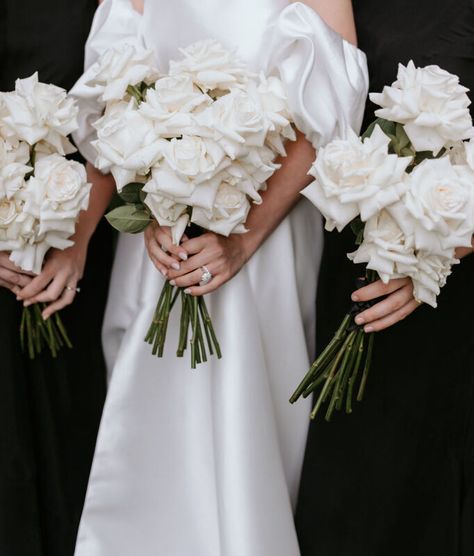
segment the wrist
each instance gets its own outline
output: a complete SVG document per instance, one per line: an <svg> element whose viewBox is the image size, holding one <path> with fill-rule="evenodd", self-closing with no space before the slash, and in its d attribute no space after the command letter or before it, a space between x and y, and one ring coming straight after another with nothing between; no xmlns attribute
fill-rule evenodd
<svg viewBox="0 0 474 556"><path fill-rule="evenodd" d="M257 250L263 241L256 233L252 231L247 232L239 235L241 250L246 263L250 259Z"/></svg>

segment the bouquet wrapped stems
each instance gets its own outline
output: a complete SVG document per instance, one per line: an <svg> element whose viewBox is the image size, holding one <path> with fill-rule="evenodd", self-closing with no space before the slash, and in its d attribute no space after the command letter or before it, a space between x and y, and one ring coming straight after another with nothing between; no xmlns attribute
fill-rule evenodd
<svg viewBox="0 0 474 556"><path fill-rule="evenodd" d="M354 317L370 305L365 303L354 303L351 309L345 316L331 341L316 360L290 399L290 403L294 403L301 397L305 398L319 390L311 416L314 420L321 410L323 405L327 405L325 417L326 421L330 421L334 412L344 408L347 413L351 413L354 394L358 384L356 401L362 401L371 365L374 342L374 333L366 334L363 329L354 323ZM376 280L376 273L368 270L366 278L357 282L359 287Z"/></svg>
<svg viewBox="0 0 474 556"><path fill-rule="evenodd" d="M42 318L42 312L47 305L38 303L28 307L24 307L20 327L20 339L22 350L27 352L31 360L42 352L45 346L50 350L52 356L55 358L62 347L67 346L69 349L73 347L60 316L56 313L46 321Z"/></svg>
<svg viewBox="0 0 474 556"><path fill-rule="evenodd" d="M154 315L153 319L145 339L152 347L152 353L159 357L163 356L170 314L177 300L181 298L180 332L177 353L178 358L183 356L188 344L189 331L191 331L191 337L189 342L191 350L191 368L195 369L198 364L207 361L206 343L210 355L216 355L220 360L222 356L220 347L204 298L191 296L185 293L183 288L176 287L166 282L163 287Z"/></svg>

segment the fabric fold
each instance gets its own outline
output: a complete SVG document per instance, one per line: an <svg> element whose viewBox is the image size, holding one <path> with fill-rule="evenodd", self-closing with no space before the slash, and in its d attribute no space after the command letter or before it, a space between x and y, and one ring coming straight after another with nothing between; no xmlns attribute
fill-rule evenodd
<svg viewBox="0 0 474 556"><path fill-rule="evenodd" d="M298 129L304 133L316 149L326 144L336 137L345 138L350 127L358 132L361 126L368 89L368 77L366 57L364 53L348 42L328 26L314 10L304 4L297 2L286 7L268 32L267 50L269 57L267 64L268 72L278 72L286 87L291 112Z"/></svg>

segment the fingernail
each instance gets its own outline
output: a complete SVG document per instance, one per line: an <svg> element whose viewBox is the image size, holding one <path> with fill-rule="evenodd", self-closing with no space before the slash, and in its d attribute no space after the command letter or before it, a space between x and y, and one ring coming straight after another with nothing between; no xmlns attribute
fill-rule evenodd
<svg viewBox="0 0 474 556"><path fill-rule="evenodd" d="M165 278L167 277L167 271L165 270L160 269L160 271Z"/></svg>
<svg viewBox="0 0 474 556"><path fill-rule="evenodd" d="M184 290L184 293L187 294L191 294L191 290L192 289L188 288Z"/></svg>
<svg viewBox="0 0 474 556"><path fill-rule="evenodd" d="M42 316L44 321L47 321L49 317L50 316L44 315Z"/></svg>
<svg viewBox="0 0 474 556"><path fill-rule="evenodd" d="M174 280L172 280L168 283L170 283L170 285L174 286L176 285L176 281Z"/></svg>
<svg viewBox="0 0 474 556"><path fill-rule="evenodd" d="M352 294L351 299L352 297L352 300L356 302L359 301L360 298L359 297L357 294Z"/></svg>
<svg viewBox="0 0 474 556"><path fill-rule="evenodd" d="M355 322L359 325L364 324L365 321L363 317L359 316L357 316L355 320Z"/></svg>
<svg viewBox="0 0 474 556"><path fill-rule="evenodd" d="M368 326L364 328L364 330L367 334L368 333L374 332L374 328L372 326Z"/></svg>
<svg viewBox="0 0 474 556"><path fill-rule="evenodd" d="M172 263L171 267L175 270L179 271L180 270L180 266L179 263Z"/></svg>
<svg viewBox="0 0 474 556"><path fill-rule="evenodd" d="M27 307L31 305L31 302L29 301L25 301L24 303L24 307Z"/></svg>
<svg viewBox="0 0 474 556"><path fill-rule="evenodd" d="M188 256L185 252L181 252L180 251L179 256L183 261L187 261L188 260Z"/></svg>
<svg viewBox="0 0 474 556"><path fill-rule="evenodd" d="M16 299L17 301L21 301L22 298L18 295L17 295Z"/></svg>

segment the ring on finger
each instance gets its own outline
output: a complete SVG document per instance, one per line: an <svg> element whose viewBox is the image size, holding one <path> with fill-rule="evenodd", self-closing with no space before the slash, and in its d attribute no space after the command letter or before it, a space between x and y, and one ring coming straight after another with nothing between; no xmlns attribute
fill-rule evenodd
<svg viewBox="0 0 474 556"><path fill-rule="evenodd" d="M202 286L209 284L213 278L212 274L206 266L202 266L201 269L202 273L200 283L201 287Z"/></svg>
<svg viewBox="0 0 474 556"><path fill-rule="evenodd" d="M71 285L66 285L65 290L74 292L79 293L80 293L81 289L79 287L69 286Z"/></svg>

